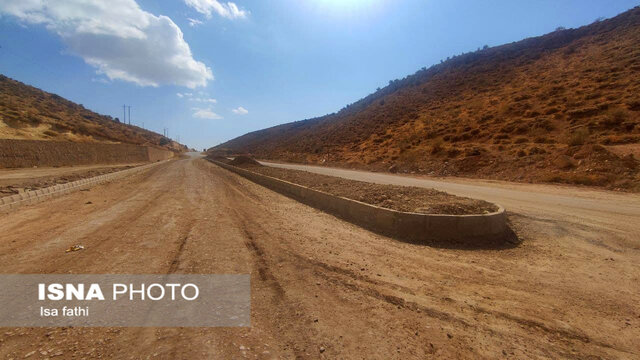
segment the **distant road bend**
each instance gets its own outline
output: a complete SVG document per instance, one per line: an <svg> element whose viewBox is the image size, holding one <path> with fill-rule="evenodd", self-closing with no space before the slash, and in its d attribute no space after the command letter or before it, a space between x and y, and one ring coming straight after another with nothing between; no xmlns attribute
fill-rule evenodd
<svg viewBox="0 0 640 360"><path fill-rule="evenodd" d="M568 188L458 180L442 181L314 167L293 167L363 180L427 186L502 203L510 212L510 222L523 243L503 249L444 249L400 242L368 231L280 195L202 159L197 153L122 179L6 213L0 213L0 269L1 273L128 274L251 274L251 328L49 328L3 329L0 333L0 359L17 358L45 353L63 353L60 358L163 359L244 358L361 358L384 359L434 358L585 358L628 359L640 357L640 257L638 233L632 231L638 223L638 196ZM67 247L78 244L86 247L81 252L65 253Z"/></svg>

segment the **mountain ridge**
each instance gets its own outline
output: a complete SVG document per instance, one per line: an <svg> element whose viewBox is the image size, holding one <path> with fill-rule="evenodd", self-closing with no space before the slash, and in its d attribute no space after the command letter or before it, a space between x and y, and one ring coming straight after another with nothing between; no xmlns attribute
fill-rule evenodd
<svg viewBox="0 0 640 360"><path fill-rule="evenodd" d="M640 137L640 8L636 7L615 17L573 29L560 29L548 34L457 56L399 80L390 81L388 85L332 114L285 124L249 133L219 145L214 149L253 154L258 157L286 161L441 175L467 176L537 182L558 182L624 188L637 188L639 180L637 160Z"/></svg>

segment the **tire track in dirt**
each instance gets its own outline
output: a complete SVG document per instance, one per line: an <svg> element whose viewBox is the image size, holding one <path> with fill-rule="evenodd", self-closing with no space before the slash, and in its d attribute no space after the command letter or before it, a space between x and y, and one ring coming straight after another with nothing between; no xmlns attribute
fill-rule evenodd
<svg viewBox="0 0 640 360"><path fill-rule="evenodd" d="M179 266L179 260L184 250L184 248L188 239L188 236L185 236L180 243L177 250L176 254L171 262L169 267L168 274L172 274L175 273Z"/></svg>
<svg viewBox="0 0 640 360"><path fill-rule="evenodd" d="M255 218L256 208L262 207L262 198L244 185L244 180L214 165L207 165L213 167L216 176L220 178L223 184L223 192L226 199L222 202L236 204L236 206L228 208L229 217L243 233L245 246L251 251L254 263L254 268L257 273L259 281L267 285L273 295L268 298L274 308L271 312L280 314L278 319L268 319L274 327L273 334L291 349L296 359L308 358L307 349L313 348L320 340L313 340L320 335L313 329L304 323L311 323L315 321L288 296L284 286L272 270L278 267L270 259L269 254L279 250L273 248L273 242L269 241L269 249L267 254L264 246L260 245L260 240L269 239L271 234L261 225L261 221ZM284 328L276 323L286 323ZM300 317L307 318L302 322ZM260 298L266 298L262 294ZM290 314L301 314L296 316Z"/></svg>
<svg viewBox="0 0 640 360"><path fill-rule="evenodd" d="M238 211L233 211L232 218L236 220L239 228L242 230L246 238L245 245L252 253L254 261L254 267L257 271L260 281L267 284L273 295L269 298L273 308L279 308L283 310L279 312L285 314L294 312L296 307L293 303L288 300L284 288L270 270L272 266L268 261L265 252L258 244L255 238L246 218ZM277 334L282 342L286 343L293 352L296 359L300 359L305 358L305 354L304 349L310 347L309 345L300 347L300 342L304 343L306 339L301 339L298 335L306 332L295 330L301 325L298 321L292 319L287 328L283 333L281 328ZM283 319L277 319L281 323ZM261 233L258 229L258 233Z"/></svg>
<svg viewBox="0 0 640 360"><path fill-rule="evenodd" d="M256 185L203 160L178 160L151 174L96 188L96 192L75 194L22 209L0 221L0 232L12 227L11 222L21 222L26 226L0 238L2 272L37 272L41 266L47 271L138 273L251 273L252 328L16 329L11 336L0 331L0 358L22 358L30 350L51 347L64 350L64 356L79 358L216 358L409 358L638 358L636 318L640 317L633 305L638 299L636 252L627 248L615 253L589 242L607 234L598 233L586 238L585 229L561 221L545 223L519 216L513 219L528 240L518 248L496 251L466 251L432 248L400 243L366 231ZM53 236L64 233L90 243L87 250L62 256L59 248L41 246ZM89 194L95 205L84 206Z"/></svg>
<svg viewBox="0 0 640 360"><path fill-rule="evenodd" d="M273 288L273 281L275 280L275 288L282 289L280 283L269 269L271 268L275 269L274 263L267 261L268 256L262 248L257 244L252 232L263 234L263 238L271 237L274 235L261 225L270 223L269 219L264 217L269 214L269 209L260 209L263 211L257 211L261 214L257 219L255 216L249 221L241 211L246 207L251 207L251 205L243 205L233 210L233 217L237 219L240 227L244 230L246 235L249 240L245 242L246 246L252 250L258 259L258 271L262 280L270 281ZM289 249L278 246L274 247L272 242L281 243L286 243L285 239L277 237L270 242L269 253L278 253L279 262L289 262L300 268L308 267L308 263L316 264L313 260L302 257ZM241 196L245 200L261 207L264 202L256 195L252 194L252 189L247 189L246 184L243 184L244 179L234 178L229 190L236 196ZM352 291L360 292L393 305L407 308L407 302L402 298L391 295L386 295L367 288L359 287L350 283ZM434 312L432 317L447 320L454 320L448 314ZM256 213L256 209L247 210L248 213ZM463 320L459 320L462 325L469 326ZM234 177L236 175L230 174L224 176ZM427 309L430 313L433 309ZM328 267L331 265L324 264ZM335 267L334 270L340 268Z"/></svg>
<svg viewBox="0 0 640 360"><path fill-rule="evenodd" d="M455 317L450 313L438 310L434 308L425 306L398 296L387 294L368 286L360 286L348 280L344 280L321 271L316 268L313 273L337 285L344 287L352 291L359 292L371 297L408 310L424 314L448 322L456 323L465 327L473 328L478 327L459 317ZM574 340L630 354L637 355L603 342L595 341L583 333L551 327L541 322L516 316L506 313L475 306L469 308L480 314L487 314L507 320L547 334L556 337L558 341L564 341L568 343ZM403 291L393 284L373 280L349 270L299 256L295 254L290 254L299 258L301 264L308 264L330 272L345 276L351 279L362 281L374 286L385 286L397 290ZM485 326L480 326L485 330L493 333L493 329ZM411 296L416 294L412 291L407 291Z"/></svg>
<svg viewBox="0 0 640 360"><path fill-rule="evenodd" d="M252 251L256 259L258 273L262 281L269 283L271 288L274 289L276 296L276 300L284 300L285 292L283 288L276 278L272 274L266 261L264 252L257 244L253 238L253 237L246 227L243 227L245 235L248 239L245 243L248 249Z"/></svg>
<svg viewBox="0 0 640 360"><path fill-rule="evenodd" d="M404 292L410 295L416 295L413 291L372 279L358 274L351 270L342 268L319 261L313 260L282 248L278 248L280 256L286 254L297 259L294 261L302 267L313 268L315 274L331 281L335 284L353 291L363 293L371 297L408 310L425 314L443 321L457 323L464 327L475 328L479 326L488 332L497 335L492 327L469 323L466 319L453 316L451 313L425 306L398 296L379 291L375 287L387 287L393 290ZM621 353L634 354L604 342L594 340L582 332L552 327L542 322L476 306L468 307L478 314L486 314L511 324L510 327L524 327L531 331L540 332L542 336L553 338L555 342L563 342L569 346L574 346L576 341L588 345L614 350ZM356 280L368 283L371 286L363 286L356 284L349 280L341 280L324 273L328 271ZM269 212L263 209L261 219L253 219L254 226L261 226L258 224L270 223L264 216ZM563 354L568 357L575 357L588 356L590 352L582 352L579 356L574 353L567 352ZM241 195L252 190L241 190L242 183L238 183L234 191ZM252 243L249 247L255 247Z"/></svg>

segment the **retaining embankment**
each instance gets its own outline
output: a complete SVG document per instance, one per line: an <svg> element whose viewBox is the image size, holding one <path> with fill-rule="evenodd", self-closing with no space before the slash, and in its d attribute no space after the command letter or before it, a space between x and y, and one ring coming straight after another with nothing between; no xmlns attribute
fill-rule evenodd
<svg viewBox="0 0 640 360"><path fill-rule="evenodd" d="M0 198L0 212L13 210L23 205L29 204L33 204L66 194L88 188L100 184L126 177L143 171L160 164L164 162L157 162L124 170L68 183L56 185L51 187L30 191L6 197Z"/></svg>
<svg viewBox="0 0 640 360"><path fill-rule="evenodd" d="M171 151L160 149L158 149L153 147L145 146L145 147L147 151L147 155L148 161L153 162L161 161L164 160L168 160L174 157L175 153Z"/></svg>
<svg viewBox="0 0 640 360"><path fill-rule="evenodd" d="M242 176L252 181L305 204L363 227L369 230L401 240L411 242L442 246L465 246L472 247L490 243L502 243L507 237L508 229L505 209L498 205L499 210L491 214L460 215L425 214L402 212L384 208L341 197L336 196L282 180L260 174L213 160L208 160L219 166Z"/></svg>
<svg viewBox="0 0 640 360"><path fill-rule="evenodd" d="M59 166L132 163L151 162L170 159L175 155L172 151L150 147L126 144L82 143L29 140L0 139L0 167L9 168L19 168L39 166Z"/></svg>

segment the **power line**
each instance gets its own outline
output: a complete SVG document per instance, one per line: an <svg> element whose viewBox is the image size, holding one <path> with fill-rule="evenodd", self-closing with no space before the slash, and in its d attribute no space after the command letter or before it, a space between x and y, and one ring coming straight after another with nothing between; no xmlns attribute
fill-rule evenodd
<svg viewBox="0 0 640 360"><path fill-rule="evenodd" d="M122 123L126 125L131 125L131 107L132 106L124 104L126 105L123 105L123 119ZM128 112L128 116L127 115ZM128 121L127 120L128 117Z"/></svg>

